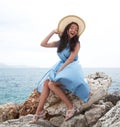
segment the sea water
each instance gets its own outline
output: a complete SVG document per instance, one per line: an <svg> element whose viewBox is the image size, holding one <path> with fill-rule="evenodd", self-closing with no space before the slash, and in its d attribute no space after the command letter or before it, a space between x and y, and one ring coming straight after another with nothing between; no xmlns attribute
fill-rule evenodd
<svg viewBox="0 0 120 127"><path fill-rule="evenodd" d="M0 104L3 104L11 102L16 103L21 103L25 101L29 96L33 90L37 87L37 82L42 75L49 69L45 68L0 68ZM110 76L112 79L112 84L108 91L108 92L112 92L120 90L120 68L83 68L83 71L86 77L89 73L90 74L98 72L103 72Z"/></svg>

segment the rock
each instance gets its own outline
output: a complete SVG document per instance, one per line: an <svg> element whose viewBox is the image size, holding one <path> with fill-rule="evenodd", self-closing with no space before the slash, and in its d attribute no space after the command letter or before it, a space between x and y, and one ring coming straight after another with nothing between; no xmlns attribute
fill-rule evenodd
<svg viewBox="0 0 120 127"><path fill-rule="evenodd" d="M120 127L120 101L118 102L117 103L113 108L112 106L112 109L108 111L105 115L98 120L98 122L92 127Z"/></svg>
<svg viewBox="0 0 120 127"><path fill-rule="evenodd" d="M33 115L29 114L31 115L22 116L18 119L9 120L0 124L0 127L54 127L51 123L46 120L44 120L40 119L36 124L30 124L31 119L32 121Z"/></svg>
<svg viewBox="0 0 120 127"><path fill-rule="evenodd" d="M112 102L115 106L116 104L120 99L120 91L116 91L112 93L109 93L107 97L106 96L106 101L109 101Z"/></svg>
<svg viewBox="0 0 120 127"><path fill-rule="evenodd" d="M88 127L86 120L84 115L80 114L81 115L76 116L69 120L64 122L59 126L56 127Z"/></svg>
<svg viewBox="0 0 120 127"><path fill-rule="evenodd" d="M6 104L0 105L0 122L5 121L10 119L14 119L19 118L19 108L20 108L18 104L10 103Z"/></svg>
<svg viewBox="0 0 120 127"><path fill-rule="evenodd" d="M39 101L40 93L39 94L35 88L33 91L26 101L22 104L21 104L20 108L21 107L19 111L19 115L22 116L24 116L28 114L35 114L35 111L38 105Z"/></svg>
<svg viewBox="0 0 120 127"><path fill-rule="evenodd" d="M100 118L108 111L108 106L110 110L113 106L114 105L110 102L105 102L101 104L99 103L95 105L91 105L93 106L90 108L91 109L85 112L85 117L88 125L91 126L95 124L98 120Z"/></svg>

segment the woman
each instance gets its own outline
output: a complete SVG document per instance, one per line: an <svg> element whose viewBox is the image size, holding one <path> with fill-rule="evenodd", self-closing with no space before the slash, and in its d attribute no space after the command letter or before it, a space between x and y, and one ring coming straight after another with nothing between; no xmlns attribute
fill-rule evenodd
<svg viewBox="0 0 120 127"><path fill-rule="evenodd" d="M76 109L74 105L70 101L64 93L64 90L67 90L71 92L77 96L85 102L87 102L89 97L89 87L87 83L87 82L84 81L84 78L81 67L78 61L78 54L80 47L79 37L82 33L84 31L85 27L84 21L80 18L76 16L72 15L70 15L65 17L59 22L57 30L53 30L41 43L41 46L50 48L53 47L57 47L57 53L60 59L60 61L56 64L42 77L38 83L38 92L40 92L41 93L40 100L36 113L33 119L32 123L34 123L40 118L45 116L46 112L44 109L44 104L46 100L49 95L50 91L54 92L66 105L67 109L65 119L66 120L70 119L76 112ZM49 39L55 34L59 34L60 40L58 41L50 42L49 44Z"/></svg>

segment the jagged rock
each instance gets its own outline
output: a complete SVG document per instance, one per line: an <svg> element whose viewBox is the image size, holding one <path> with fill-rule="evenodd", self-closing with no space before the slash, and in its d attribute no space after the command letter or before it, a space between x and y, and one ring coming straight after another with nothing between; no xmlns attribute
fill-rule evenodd
<svg viewBox="0 0 120 127"><path fill-rule="evenodd" d="M37 92L35 88L27 100L22 104L21 104L20 108L21 107L19 111L19 115L22 116L29 114L34 114L39 102L40 93Z"/></svg>
<svg viewBox="0 0 120 127"><path fill-rule="evenodd" d="M105 111L108 104L109 103L109 106L111 106L111 104L112 103L107 102L101 104L101 101L99 105L92 105L92 108L88 111L85 112L85 115L81 114L79 114L75 116L71 119L67 121L64 121L63 116L59 116L51 118L50 121L46 120L39 119L37 123L35 124L30 124L30 122L32 119L33 115L30 115L22 116L18 119L9 120L5 122L0 124L0 127L92 127L93 123L96 122L97 118L101 116ZM101 125L100 127L102 127Z"/></svg>
<svg viewBox="0 0 120 127"><path fill-rule="evenodd" d="M111 101L115 106L116 104L120 99L120 91L115 91L115 92L108 94L107 98L106 96L106 101Z"/></svg>
<svg viewBox="0 0 120 127"><path fill-rule="evenodd" d="M98 119L104 115L108 110L108 106L109 108L109 109L113 107L113 104L110 102L104 102L106 103L99 104L99 103L95 105L92 105L91 109L85 112L85 117L88 124L90 126L94 125L98 120Z"/></svg>
<svg viewBox="0 0 120 127"><path fill-rule="evenodd" d="M19 118L19 108L20 108L18 104L10 103L6 104L0 105L0 122L5 121L10 119L14 119Z"/></svg>
<svg viewBox="0 0 120 127"><path fill-rule="evenodd" d="M44 120L40 119L36 124L30 124L30 120L32 119L33 115L25 115L27 116L22 116L18 119L9 120L5 122L0 124L0 127L54 127L51 123L46 120Z"/></svg>
<svg viewBox="0 0 120 127"><path fill-rule="evenodd" d="M76 116L69 120L65 122L64 122L59 126L57 127L88 127L88 124L87 123L84 115L80 114L81 115Z"/></svg>
<svg viewBox="0 0 120 127"><path fill-rule="evenodd" d="M105 115L98 120L98 122L92 127L120 127L120 101L118 101L116 105L113 107L112 108L112 109L108 111Z"/></svg>

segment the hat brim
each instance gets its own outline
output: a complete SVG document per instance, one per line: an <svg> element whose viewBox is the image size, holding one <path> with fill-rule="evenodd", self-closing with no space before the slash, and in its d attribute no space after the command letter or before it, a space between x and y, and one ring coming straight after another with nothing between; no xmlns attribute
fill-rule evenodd
<svg viewBox="0 0 120 127"><path fill-rule="evenodd" d="M83 21L84 20L79 17L74 15L69 15L67 16L66 16L59 21L58 26L59 35L60 37L63 32L66 26L72 22L74 22L78 24L79 26L78 36L79 36L84 32L85 28L85 22Z"/></svg>

